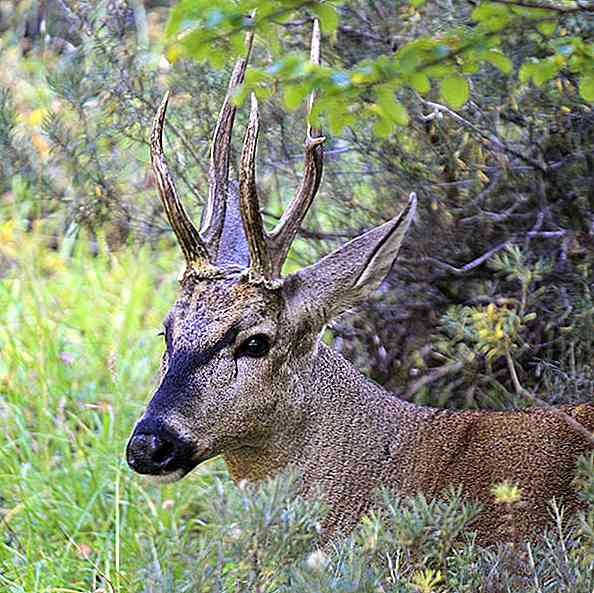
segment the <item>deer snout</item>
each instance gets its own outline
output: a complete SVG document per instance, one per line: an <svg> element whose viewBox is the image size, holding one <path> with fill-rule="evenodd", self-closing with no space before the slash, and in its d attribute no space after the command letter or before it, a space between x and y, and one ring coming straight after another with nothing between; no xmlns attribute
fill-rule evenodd
<svg viewBox="0 0 594 593"><path fill-rule="evenodd" d="M156 476L161 476L171 474L175 472L179 473L179 477L190 471L196 465L192 460L192 449L191 445L171 431L161 426L156 426L151 423L141 422L134 431L128 442L126 453L128 465L137 473Z"/></svg>

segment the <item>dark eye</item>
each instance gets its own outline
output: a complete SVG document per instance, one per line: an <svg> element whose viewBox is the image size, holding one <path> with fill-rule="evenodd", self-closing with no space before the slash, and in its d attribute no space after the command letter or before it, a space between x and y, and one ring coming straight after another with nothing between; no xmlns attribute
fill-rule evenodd
<svg viewBox="0 0 594 593"><path fill-rule="evenodd" d="M265 334L256 334L245 340L241 345L239 349L238 354L256 358L264 357L270 351L270 339Z"/></svg>

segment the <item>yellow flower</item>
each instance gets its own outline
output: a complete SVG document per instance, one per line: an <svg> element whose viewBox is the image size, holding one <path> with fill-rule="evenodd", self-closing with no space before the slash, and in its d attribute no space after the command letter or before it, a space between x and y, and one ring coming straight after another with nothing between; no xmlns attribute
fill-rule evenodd
<svg viewBox="0 0 594 593"><path fill-rule="evenodd" d="M495 484L491 491L495 498L496 503L501 504L513 504L518 502L521 498L521 489L517 485L506 482Z"/></svg>
<svg viewBox="0 0 594 593"><path fill-rule="evenodd" d="M61 272L66 270L66 265L63 258L57 253L53 252L49 252L44 255L43 261L43 265L44 269L50 272Z"/></svg>
<svg viewBox="0 0 594 593"><path fill-rule="evenodd" d="M442 589L437 587L444 579L441 571L435 571L432 569L427 568L414 574L412 579L412 583L420 593L436 593Z"/></svg>
<svg viewBox="0 0 594 593"><path fill-rule="evenodd" d="M39 108L30 112L27 119L30 126L35 127L39 126L42 122L47 112L46 108Z"/></svg>
<svg viewBox="0 0 594 593"><path fill-rule="evenodd" d="M16 225L16 221L12 220L8 220L0 225L0 245L7 243L13 240L14 236L14 229Z"/></svg>

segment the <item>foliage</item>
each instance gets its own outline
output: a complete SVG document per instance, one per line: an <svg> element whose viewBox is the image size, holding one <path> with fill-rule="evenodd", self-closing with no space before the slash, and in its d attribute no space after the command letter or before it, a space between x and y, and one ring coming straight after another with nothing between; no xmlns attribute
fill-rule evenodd
<svg viewBox="0 0 594 593"><path fill-rule="evenodd" d="M158 104L164 92L164 73L159 66L161 46L156 42L148 48L138 30L148 27L146 15L136 15L127 7L117 12L107 3L82 3L76 17L84 26L82 39L39 55L32 55L24 64L18 61L17 48L8 44L3 51L10 68L6 71L0 103L0 140L5 158L1 158L3 193L20 186L30 187L36 206L30 218L51 216L54 232L75 237L84 229L93 237L96 229L102 228L110 245L117 247L130 239L157 240L166 228L163 215L154 198L155 188L148 170L146 131L150 126L154 105ZM208 151L206 140L210 132L209 122L215 117L208 86L211 80L189 75L187 65L179 64L169 81L178 97L177 116L170 118L172 166L181 187L200 202L206 191L204 161ZM180 144L191 148L195 137L205 139L191 149L191 154L175 158ZM195 114L193 100L201 106ZM204 129L199 129L195 122L204 122ZM196 177L204 179L202 184L193 182Z"/></svg>
<svg viewBox="0 0 594 593"><path fill-rule="evenodd" d="M175 274L168 269L172 253L166 248L156 261L148 249L114 255L100 237L96 256L79 246L70 254L65 240L56 251L48 249L48 235L40 223L29 233L14 219L0 221L0 253L8 265L0 282L0 426L3 436L0 446L0 584L7 593L39 593L58 590L105 592L261 591L274 592L395 591L405 593L462 591L473 592L517 591L520 582L527 592L560 591L590 593L594 569L594 514L591 509L579 517L577 528L567 524L560 509L552 508L556 521L553 531L532 545L483 549L474 539L471 525L478 509L453 491L442 499L397 498L386 492L377 494L385 510L371 513L351 537L319 547L318 525L325 509L296 495L299 483L291 476L267 482L260 487L231 484L219 463L210 463L179 484L155 486L143 481L126 467L122 454L129 431L156 374L161 340L155 335L175 286ZM580 461L580 487L586 500L594 502L594 458ZM513 524L513 509L522 499L505 499Z"/></svg>
<svg viewBox="0 0 594 593"><path fill-rule="evenodd" d="M324 1L268 0L264 2L252 0L180 0L172 10L167 30L170 42L169 55L172 60L183 54L218 68L226 64L230 56L245 55L244 31L253 30L263 39L271 54L265 67L252 68L237 99L240 103L250 90L260 97L269 97L277 87L283 90L285 107L295 110L312 91L319 91L312 118L317 125L322 115L332 134L340 134L344 127L371 119L376 136L384 138L394 133L394 127L408 125L409 118L406 108L397 96L409 89L423 96L430 95L432 88L438 89L440 98L453 108L462 108L470 97L470 77L490 64L508 76L515 67L506 52L504 35L537 35L537 42L519 69L519 82L541 86L565 71L577 77L580 94L585 101L594 102L594 43L588 43L589 26L581 28L575 20L594 11L594 7L577 3L569 5L481 1L469 14L467 26L418 37L398 47L396 51L361 60L347 68L340 64L317 66L309 64L302 53L283 51L279 40L279 27L306 14L318 19L325 34L334 35L340 27L341 6L349 2ZM404 23L423 17L424 1L403 5L399 16ZM570 36L565 25L567 19L576 31Z"/></svg>

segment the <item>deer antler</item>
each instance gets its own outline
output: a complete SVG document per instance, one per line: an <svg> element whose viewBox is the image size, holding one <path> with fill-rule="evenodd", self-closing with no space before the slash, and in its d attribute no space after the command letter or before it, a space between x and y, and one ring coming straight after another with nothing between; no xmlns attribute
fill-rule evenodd
<svg viewBox="0 0 594 593"><path fill-rule="evenodd" d="M252 93L250 116L245 136L240 165L240 210L250 255L250 266L255 275L268 279L280 276L283 263L290 247L320 185L323 166L323 150L321 145L326 138L320 136L320 129L314 129L308 124L305 143L304 174L299 189L276 227L270 235L265 232L260 210L255 179L255 156L258 132L258 107L256 98ZM314 22L311 46L311 61L315 64L320 64L320 28L317 18ZM315 95L310 96L308 113L311 115Z"/></svg>
<svg viewBox="0 0 594 593"><path fill-rule="evenodd" d="M157 183L161 199L168 219L179 242L189 267L201 268L210 264L208 252L197 230L189 218L179 198L163 152L163 130L169 95L167 91L161 103L154 119L150 139L150 150L152 167Z"/></svg>
<svg viewBox="0 0 594 593"><path fill-rule="evenodd" d="M302 182L294 197L282 216L279 222L269 237L269 242L271 250L272 270L274 275L279 276L291 244L295 237L303 220L307 213L319 188L323 170L323 148L322 144L325 140L319 128L314 128L308 123L304 152L304 170ZM312 33L310 59L313 64L320 65L320 22L315 18ZM311 115L316 93L312 92L309 99L308 120Z"/></svg>
<svg viewBox="0 0 594 593"><path fill-rule="evenodd" d="M259 127L258 104L255 95L251 93L251 105L249 121L246 130L240 164L239 197L240 210L250 256L250 269L258 276L268 279L272 278L272 262L270 256L268 244L268 238L265 232L261 215L255 179L255 157Z"/></svg>
<svg viewBox="0 0 594 593"><path fill-rule="evenodd" d="M162 134L169 93L165 95L155 118L151 135L151 158L162 201L171 225L179 241L189 266L206 268L211 262L209 251L214 262L219 250L219 243L225 220L229 187L229 159L231 135L237 107L233 104L233 92L243 82L255 35L251 31L246 34L247 55L236 62L229 84L227 94L219 115L211 146L209 173L209 196L203 215L200 234L190 220L179 199L163 153ZM285 258L301 224L319 188L323 167L323 141L320 130L308 124L305 143L304 174L300 187L273 232L269 236L265 231L260 210L255 179L255 158L259 125L257 100L252 93L249 120L245 135L240 164L239 197L239 208L250 257L250 268L255 275L267 280L280 275ZM314 20L311 48L311 61L315 64L320 64L320 28L318 20ZM311 93L308 114L311 115L315 94Z"/></svg>
<svg viewBox="0 0 594 593"><path fill-rule="evenodd" d="M236 61L228 86L228 91L220 111L215 131L212 137L208 181L209 189L207 203L203 211L201 229L200 233L209 246L214 258L217 253L225 216L229 170L229 160L231 137L237 107L233 104L233 94L237 87L243 82L253 43L254 33L250 30L246 35L246 55Z"/></svg>

